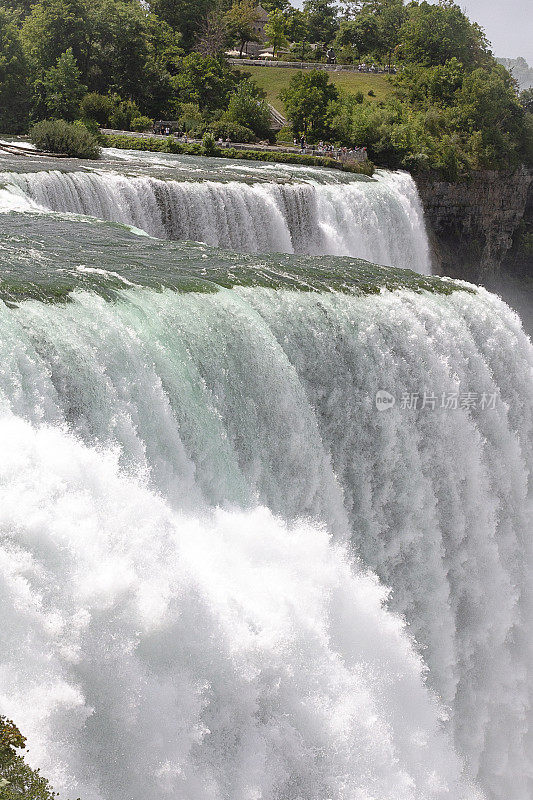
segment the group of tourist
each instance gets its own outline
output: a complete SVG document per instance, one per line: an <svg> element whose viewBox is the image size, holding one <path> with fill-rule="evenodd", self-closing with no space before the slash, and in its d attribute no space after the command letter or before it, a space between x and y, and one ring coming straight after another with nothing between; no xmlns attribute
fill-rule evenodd
<svg viewBox="0 0 533 800"><path fill-rule="evenodd" d="M336 159L342 161L365 161L368 157L366 147L353 147L355 148L340 147L321 141L316 145L308 145L304 136L299 139L294 138L293 143L295 147L299 148L301 154L308 154L318 156L324 156Z"/></svg>
<svg viewBox="0 0 533 800"><path fill-rule="evenodd" d="M357 72L374 73L385 73L396 74L397 72L396 67L390 66L377 66L374 64L367 64L363 62L357 66Z"/></svg>

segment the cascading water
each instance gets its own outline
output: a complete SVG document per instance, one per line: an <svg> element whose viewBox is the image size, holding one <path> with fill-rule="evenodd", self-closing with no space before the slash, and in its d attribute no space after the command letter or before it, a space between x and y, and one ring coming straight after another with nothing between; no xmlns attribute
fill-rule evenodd
<svg viewBox="0 0 533 800"><path fill-rule="evenodd" d="M533 450L533 350L517 318L500 300L480 289L342 258L237 255L203 246L140 237L114 224L35 211L4 215L0 242L0 435L0 600L2 608L0 706L29 736L32 757L65 793L87 800L179 798L194 800L531 800L533 785L531 534L531 469ZM287 223L292 248L307 206L285 204L309 190L323 230L346 231L345 186L241 186L241 192L267 196ZM373 200L382 242L393 242L395 223ZM28 185L45 179L40 175L12 176L11 183L29 197ZM102 209L60 209L105 218ZM401 194L404 176L384 177ZM149 229L131 216L120 221ZM403 209L417 206L407 195Z"/></svg>
<svg viewBox="0 0 533 800"><path fill-rule="evenodd" d="M0 182L8 185L18 202L21 194L29 201L28 208L35 204L44 209L86 215L134 226L158 238L204 242L210 245L240 252L275 252L346 255L361 257L376 263L406 267L425 274L429 272L429 252L420 203L412 178L405 173L394 175L384 173L375 181L358 180L343 184L287 183L200 182L165 180L149 176L126 176L109 173L49 171L23 174L0 174Z"/></svg>

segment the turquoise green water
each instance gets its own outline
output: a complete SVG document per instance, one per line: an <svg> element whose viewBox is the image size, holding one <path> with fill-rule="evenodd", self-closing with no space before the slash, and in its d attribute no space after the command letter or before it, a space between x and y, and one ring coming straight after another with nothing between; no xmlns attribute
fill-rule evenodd
<svg viewBox="0 0 533 800"><path fill-rule="evenodd" d="M59 215L19 214L3 215L0 233L0 298L10 304L29 298L51 301L66 301L74 289L87 289L108 298L113 298L118 290L132 286L172 289L182 291L210 292L239 285L299 289L303 291L338 291L355 294L377 293L383 289L405 288L447 294L463 287L456 282L426 276L393 267L379 267L357 259L334 257L297 256L290 254L236 254L197 243L167 242L137 234L121 225Z"/></svg>

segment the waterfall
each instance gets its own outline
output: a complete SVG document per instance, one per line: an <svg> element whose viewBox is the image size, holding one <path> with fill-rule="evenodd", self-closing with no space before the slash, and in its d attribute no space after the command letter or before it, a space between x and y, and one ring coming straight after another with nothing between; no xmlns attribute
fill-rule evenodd
<svg viewBox="0 0 533 800"><path fill-rule="evenodd" d="M238 252L278 252L323 255L355 256L377 263L412 269L423 274L430 273L428 244L421 205L414 182L407 173L380 173L375 180L353 180L346 183L318 182L285 183L201 182L166 180L144 176L126 176L107 172L67 172L51 171L21 174L5 173L0 175L0 183L5 187L0 194L0 208L11 210L20 206L21 196L28 201L27 210L38 208L91 216L136 227L157 238L196 241Z"/></svg>
<svg viewBox="0 0 533 800"><path fill-rule="evenodd" d="M29 757L65 796L96 800L531 800L533 794L533 577L531 469L533 462L533 348L517 317L500 299L480 288L430 276L428 242L417 188L408 174L379 172L373 180L316 170L247 167L241 164L124 154L99 161L98 169L65 163L66 171L7 172L0 174L0 540L0 712L15 720L29 740Z"/></svg>
<svg viewBox="0 0 533 800"><path fill-rule="evenodd" d="M476 784L495 800L531 800L531 476L533 423L532 348L515 315L498 299L482 290L460 290L444 295L404 290L365 295L237 287L204 294L133 288L120 291L114 302L78 289L64 306L27 301L12 309L0 308L0 401L3 453L0 462L0 595L4 616L0 686L3 707L30 735L31 754L62 790L86 800L181 797L190 800L300 800L370 798L377 800L480 800ZM375 400L384 392L396 400L382 411Z"/></svg>

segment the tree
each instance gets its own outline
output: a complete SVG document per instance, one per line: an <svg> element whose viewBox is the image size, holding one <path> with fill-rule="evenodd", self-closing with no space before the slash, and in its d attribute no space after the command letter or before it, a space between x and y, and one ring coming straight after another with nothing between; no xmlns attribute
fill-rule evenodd
<svg viewBox="0 0 533 800"><path fill-rule="evenodd" d="M525 110L530 113L533 113L533 88L528 89L524 90L520 93L519 99L520 103Z"/></svg>
<svg viewBox="0 0 533 800"><path fill-rule="evenodd" d="M12 721L0 715L0 789L2 800L53 800L55 796L47 780L40 775L38 770L34 770L27 766L17 750L24 749L26 740Z"/></svg>
<svg viewBox="0 0 533 800"><path fill-rule="evenodd" d="M338 22L335 8L329 0L304 0L304 11L307 17L309 38L311 42L318 43L330 44L334 38L338 28Z"/></svg>
<svg viewBox="0 0 533 800"><path fill-rule="evenodd" d="M379 25L377 17L368 13L362 12L353 19L341 21L339 30L337 34L335 42L337 47L342 48L350 47L355 49L359 55L369 54L378 48L381 41Z"/></svg>
<svg viewBox="0 0 533 800"><path fill-rule="evenodd" d="M244 80L237 87L235 91L231 96L225 118L228 120L250 128L259 138L268 138L270 134L270 110L267 102L259 95L257 87L252 81Z"/></svg>
<svg viewBox="0 0 533 800"><path fill-rule="evenodd" d="M286 15L290 13L293 10L289 0L262 0L261 5L266 11L270 13L271 11L278 10L282 12Z"/></svg>
<svg viewBox="0 0 533 800"><path fill-rule="evenodd" d="M393 51L400 45L400 32L408 14L402 0L370 0L370 10L374 10L377 16L379 25L381 45L383 51L386 55L389 67L391 64Z"/></svg>
<svg viewBox="0 0 533 800"><path fill-rule="evenodd" d="M261 42L256 29L258 20L259 19L254 0L236 0L226 15L225 20L231 40L239 44L241 58L245 45L249 42Z"/></svg>
<svg viewBox="0 0 533 800"><path fill-rule="evenodd" d="M408 6L408 16L401 30L402 45L401 50L402 56L405 61L426 66L441 65L455 56L467 69L481 66L489 61L486 38L478 25L470 22L458 6L447 0L443 0L439 5L432 5L427 2Z"/></svg>
<svg viewBox="0 0 533 800"><path fill-rule="evenodd" d="M425 108L429 105L437 105L447 107L454 106L457 101L457 92L462 86L465 74L464 67L456 58L452 58L443 65L427 68L416 65L407 65L397 78L396 85L397 95L404 101L411 105Z"/></svg>
<svg viewBox="0 0 533 800"><path fill-rule="evenodd" d="M299 9L291 8L285 15L285 33L290 42L306 42L309 38L308 20L306 14Z"/></svg>
<svg viewBox="0 0 533 800"><path fill-rule="evenodd" d="M160 18L181 34L183 47L187 52L193 47L200 33L206 17L213 9L213 0L152 0L149 8Z"/></svg>
<svg viewBox="0 0 533 800"><path fill-rule="evenodd" d="M269 13L269 20L265 28L265 32L268 43L272 46L274 57L281 48L288 46L288 40L285 32L286 24L285 18L282 12L278 10L274 10Z"/></svg>
<svg viewBox="0 0 533 800"><path fill-rule="evenodd" d="M183 59L179 73L173 79L173 83L177 96L177 101L196 103L201 111L210 111L227 108L230 96L238 82L238 78L223 59L210 56L203 56L198 53L191 53Z"/></svg>
<svg viewBox="0 0 533 800"><path fill-rule="evenodd" d="M218 9L208 14L201 28L197 38L195 50L204 56L216 56L224 51L228 40L228 27L225 19Z"/></svg>
<svg viewBox="0 0 533 800"><path fill-rule="evenodd" d="M53 117L68 120L74 120L79 114L80 101L87 91L87 87L81 83L81 75L76 63L71 47L59 57L56 65L45 72L42 82L44 97L44 104L49 114Z"/></svg>
<svg viewBox="0 0 533 800"><path fill-rule="evenodd" d="M19 31L12 15L0 7L0 133L21 133L25 131L28 120L30 92L28 82L28 69L21 42Z"/></svg>
<svg viewBox="0 0 533 800"><path fill-rule="evenodd" d="M115 104L111 96L92 92L85 95L82 99L80 105L80 112L83 120L94 120L100 127L108 127L110 122L111 117L115 108Z"/></svg>
<svg viewBox="0 0 533 800"><path fill-rule="evenodd" d="M89 43L91 36L91 16L84 0L40 0L23 22L21 33L24 50L34 79L42 78L45 71L55 66L67 47L71 49L76 62L84 78L87 72L89 52Z"/></svg>
<svg viewBox="0 0 533 800"><path fill-rule="evenodd" d="M328 73L321 70L313 70L308 72L300 71L292 77L288 88L282 92L280 96L285 105L293 130L296 135L304 134L310 141L316 141L322 138L327 139L331 132L332 104L340 98L337 88L330 82Z"/></svg>
<svg viewBox="0 0 533 800"><path fill-rule="evenodd" d="M457 95L457 121L460 129L470 132L481 131L483 144L486 149L487 157L495 162L500 161L503 165L509 158L512 160L523 131L525 113L516 96L510 75L500 66L490 71L480 68L465 77L461 88Z"/></svg>

